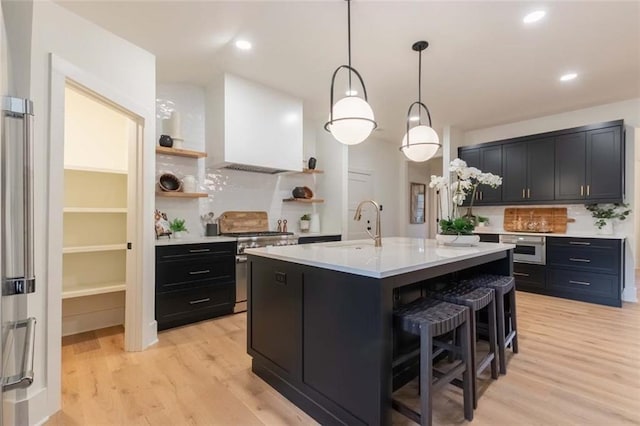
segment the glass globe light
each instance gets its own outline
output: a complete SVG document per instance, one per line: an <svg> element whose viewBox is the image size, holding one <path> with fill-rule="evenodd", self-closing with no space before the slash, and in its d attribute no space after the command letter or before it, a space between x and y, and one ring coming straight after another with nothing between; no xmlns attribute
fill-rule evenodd
<svg viewBox="0 0 640 426"><path fill-rule="evenodd" d="M428 126L424 125L419 125L410 129L408 133L410 140L410 145L407 146L407 134L405 134L402 143L402 151L409 160L416 162L423 162L434 156L440 146L439 142L439 138L435 130Z"/></svg>
<svg viewBox="0 0 640 426"><path fill-rule="evenodd" d="M373 111L369 104L363 99L359 97L350 96L341 99L335 103L332 109L334 122L330 124L328 128L336 140L347 145L354 145L363 142L371 133L375 127ZM342 118L347 118L343 120L337 120Z"/></svg>

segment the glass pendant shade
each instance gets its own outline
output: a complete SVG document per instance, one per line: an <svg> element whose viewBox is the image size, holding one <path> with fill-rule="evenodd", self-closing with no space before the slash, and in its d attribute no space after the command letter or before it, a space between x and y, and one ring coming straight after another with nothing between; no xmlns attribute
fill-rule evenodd
<svg viewBox="0 0 640 426"><path fill-rule="evenodd" d="M401 149L408 159L415 162L422 162L426 161L435 155L440 146L439 138L435 130L428 126L424 125L419 125L410 129L408 133L404 136ZM407 146L407 139L409 139L410 144Z"/></svg>
<svg viewBox="0 0 640 426"><path fill-rule="evenodd" d="M354 145L363 142L371 133L375 127L374 115L371 107L364 99L352 96L340 99L332 106L333 122L327 127L336 140L347 145Z"/></svg>

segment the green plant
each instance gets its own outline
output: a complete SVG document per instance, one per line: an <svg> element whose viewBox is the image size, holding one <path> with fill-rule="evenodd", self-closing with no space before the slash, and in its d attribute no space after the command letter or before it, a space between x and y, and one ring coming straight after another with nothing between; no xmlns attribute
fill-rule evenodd
<svg viewBox="0 0 640 426"><path fill-rule="evenodd" d="M478 216L477 217L477 221L481 223L488 222L489 222L489 218L488 217Z"/></svg>
<svg viewBox="0 0 640 426"><path fill-rule="evenodd" d="M310 221L311 219L311 215L309 214L303 214L305 215L301 216L300 220L305 221Z"/></svg>
<svg viewBox="0 0 640 426"><path fill-rule="evenodd" d="M618 219L619 220L625 220L631 211L626 203L616 203L612 204L605 204L600 206L596 204L585 205L585 208L592 213L592 217L596 218L595 225L600 229L605 226L608 220Z"/></svg>
<svg viewBox="0 0 640 426"><path fill-rule="evenodd" d="M174 232L188 232L187 227L186 229L185 224L186 220L177 218L170 222L169 226L171 231Z"/></svg>
<svg viewBox="0 0 640 426"><path fill-rule="evenodd" d="M448 219L440 219L439 225L441 229L441 234L448 235L471 235L475 227L474 221L467 217L458 217L460 218Z"/></svg>

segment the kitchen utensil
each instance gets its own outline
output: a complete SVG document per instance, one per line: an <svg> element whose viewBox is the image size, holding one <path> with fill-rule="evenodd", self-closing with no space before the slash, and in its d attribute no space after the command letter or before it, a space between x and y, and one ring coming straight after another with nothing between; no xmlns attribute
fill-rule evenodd
<svg viewBox="0 0 640 426"><path fill-rule="evenodd" d="M171 192L180 191L182 187L181 181L174 175L170 173L165 173L160 176L159 181L160 188L164 191Z"/></svg>
<svg viewBox="0 0 640 426"><path fill-rule="evenodd" d="M161 135L159 139L159 145L165 147L172 147L173 145L173 140L171 136L167 135Z"/></svg>
<svg viewBox="0 0 640 426"><path fill-rule="evenodd" d="M225 211L218 217L219 231L222 234L238 232L259 232L270 231L269 223L267 211Z"/></svg>
<svg viewBox="0 0 640 426"><path fill-rule="evenodd" d="M278 232L282 232L282 221L280 218L277 222L277 230Z"/></svg>
<svg viewBox="0 0 640 426"><path fill-rule="evenodd" d="M287 229L287 219L284 219L283 222L282 232L288 232Z"/></svg>

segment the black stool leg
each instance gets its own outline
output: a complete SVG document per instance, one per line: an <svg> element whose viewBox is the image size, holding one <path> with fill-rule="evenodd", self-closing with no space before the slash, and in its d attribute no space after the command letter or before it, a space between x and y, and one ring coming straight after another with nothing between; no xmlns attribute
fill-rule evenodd
<svg viewBox="0 0 640 426"><path fill-rule="evenodd" d="M473 398L473 408L476 409L477 407L477 370L476 347L477 343L476 326L476 312L469 308L470 313L469 317L470 319L469 323L470 331L471 364L472 367L471 372L472 382Z"/></svg>
<svg viewBox="0 0 640 426"><path fill-rule="evenodd" d="M420 422L421 426L432 426L432 365L433 361L432 350L432 337L429 325L423 325L420 329L420 380L419 378L421 392L420 397L421 412L420 415Z"/></svg>
<svg viewBox="0 0 640 426"><path fill-rule="evenodd" d="M516 307L516 293L515 288L511 290L509 295L510 299L510 315L511 325L512 329L515 334L512 340L512 349L514 353L518 353L518 339Z"/></svg>
<svg viewBox="0 0 640 426"><path fill-rule="evenodd" d="M500 292L496 292L496 307L497 313L496 317L497 327L497 341L498 345L499 359L500 373L504 375L506 374L506 354L505 339L506 335L505 328L505 319L504 298L504 294Z"/></svg>
<svg viewBox="0 0 640 426"><path fill-rule="evenodd" d="M471 363L471 344L470 321L470 316L471 312L468 308L466 311L466 320L461 329L462 357L465 363L465 369L463 373L463 387L464 411L465 419L469 421L473 421L473 389L472 372L476 369Z"/></svg>
<svg viewBox="0 0 640 426"><path fill-rule="evenodd" d="M488 306L488 311L489 343L489 350L494 354L494 358L491 362L491 376L494 380L498 378L498 358L499 356L497 348L497 340L496 317L496 299L495 297Z"/></svg>

